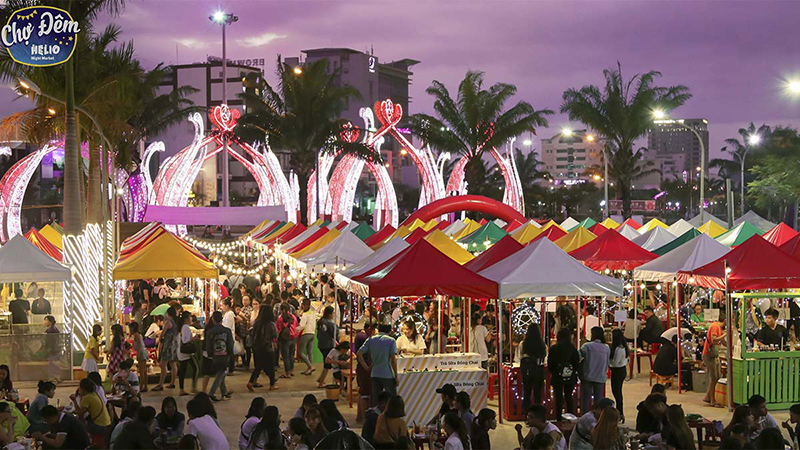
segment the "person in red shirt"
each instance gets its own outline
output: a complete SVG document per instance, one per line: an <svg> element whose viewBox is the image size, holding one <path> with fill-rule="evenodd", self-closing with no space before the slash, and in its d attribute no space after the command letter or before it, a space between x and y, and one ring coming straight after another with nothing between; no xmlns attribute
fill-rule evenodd
<svg viewBox="0 0 800 450"><path fill-rule="evenodd" d="M722 406L715 403L714 393L717 383L720 377L718 364L719 348L720 344L724 341L725 337L724 331L726 326L724 322L721 318L725 317L724 311L720 310L719 318L711 324L707 332L702 354L703 361L709 379L709 383L707 391L703 401L709 403L713 406Z"/></svg>

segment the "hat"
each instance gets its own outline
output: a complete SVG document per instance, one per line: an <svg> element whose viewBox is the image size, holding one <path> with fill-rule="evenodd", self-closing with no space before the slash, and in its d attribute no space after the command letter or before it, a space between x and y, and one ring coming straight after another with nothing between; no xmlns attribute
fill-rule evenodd
<svg viewBox="0 0 800 450"><path fill-rule="evenodd" d="M614 403L611 399L607 398L604 398L597 401L594 406L595 409L601 409L612 408L614 407Z"/></svg>
<svg viewBox="0 0 800 450"><path fill-rule="evenodd" d="M451 384L446 384L441 387L442 388L436 389L436 393L438 394L442 394L446 395L450 397L455 397L457 393L455 386Z"/></svg>

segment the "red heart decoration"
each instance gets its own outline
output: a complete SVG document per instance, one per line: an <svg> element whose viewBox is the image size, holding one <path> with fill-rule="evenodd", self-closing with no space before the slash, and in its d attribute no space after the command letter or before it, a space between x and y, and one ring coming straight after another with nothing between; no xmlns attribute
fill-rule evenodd
<svg viewBox="0 0 800 450"><path fill-rule="evenodd" d="M374 108L377 114L379 119L383 125L396 125L402 117L402 106L398 104L393 104L390 98L376 103Z"/></svg>
<svg viewBox="0 0 800 450"><path fill-rule="evenodd" d="M341 126L340 135L341 139L349 143L354 143L358 139L359 133L358 128L354 127L351 122L346 122Z"/></svg>
<svg viewBox="0 0 800 450"><path fill-rule="evenodd" d="M231 109L226 105L221 105L212 108L209 116L213 124L217 126L218 129L225 131L230 131L235 128L241 115L239 110L235 109Z"/></svg>

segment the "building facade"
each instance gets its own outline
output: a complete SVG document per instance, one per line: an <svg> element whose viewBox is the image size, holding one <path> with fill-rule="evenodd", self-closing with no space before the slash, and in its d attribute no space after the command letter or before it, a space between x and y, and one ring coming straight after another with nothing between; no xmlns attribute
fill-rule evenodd
<svg viewBox="0 0 800 450"><path fill-rule="evenodd" d="M566 136L560 133L548 139L541 139L541 158L543 170L549 173L555 181L567 184L590 180L594 181L591 175L587 174L587 169L596 166L602 166L602 146L591 137L593 135L586 130L574 130L570 136Z"/></svg>
<svg viewBox="0 0 800 450"><path fill-rule="evenodd" d="M708 146L709 142L708 123L707 119L683 119L673 120L656 120L648 135L648 151L647 158L655 162L655 167L661 170L661 180L670 180L676 178L682 179L694 173L701 164L701 143L692 131L686 129L681 124L688 126L696 130L702 139L705 152L706 164L708 164Z"/></svg>

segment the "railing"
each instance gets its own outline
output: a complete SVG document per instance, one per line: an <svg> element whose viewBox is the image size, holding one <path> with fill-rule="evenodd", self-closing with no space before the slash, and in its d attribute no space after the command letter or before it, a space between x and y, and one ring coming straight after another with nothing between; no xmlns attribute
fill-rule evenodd
<svg viewBox="0 0 800 450"><path fill-rule="evenodd" d="M0 360L9 365L13 380L26 381L51 380L71 380L71 357L70 334L66 333L36 334L18 334L15 326L13 335L0 335Z"/></svg>
<svg viewBox="0 0 800 450"><path fill-rule="evenodd" d="M770 409L787 409L794 404L800 403L800 351L776 352L747 353L743 359L733 358L733 374L734 386L729 386L733 391L735 404L745 404L750 396L757 394L764 396Z"/></svg>

